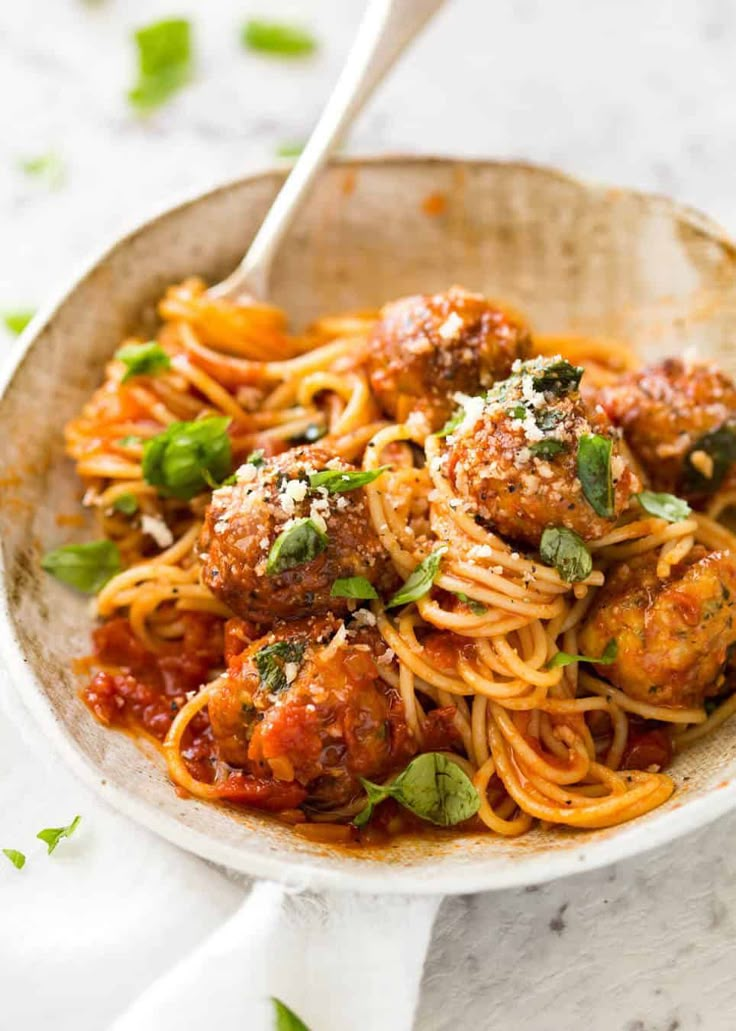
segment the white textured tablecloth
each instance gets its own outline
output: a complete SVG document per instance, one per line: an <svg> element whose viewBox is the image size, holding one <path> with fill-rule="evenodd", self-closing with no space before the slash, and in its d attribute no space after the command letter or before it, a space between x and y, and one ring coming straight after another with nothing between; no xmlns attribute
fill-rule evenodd
<svg viewBox="0 0 736 1031"><path fill-rule="evenodd" d="M248 902L249 886L155 838L106 808L0 711L0 846L26 850L29 864L19 873L0 855L0 1031L103 1031L118 1017L118 1029L168 1028L155 1009L178 982L207 1002L197 1026L261 1029L246 1009L278 991L316 1031L359 1027L363 1016L378 1030L409 1025L413 986L431 918L430 905L395 922L376 905L371 936L348 901L307 903L314 921L299 921L300 900L279 901L268 887ZM340 64L363 4L358 0L143 0L8 0L0 6L0 308L38 304L81 258L175 195L223 180L271 157L277 145L305 138ZM354 151L413 150L532 159L605 180L671 193L736 228L736 8L732 0L555 0L448 0L448 8L362 116L350 139ZM446 900L438 916L420 995L416 1026L423 1031L569 1031L731 1031L736 1025L736 818L730 817L690 838L617 867L531 890ZM147 124L130 117L122 96L132 77L131 28L171 13L195 19L200 76L191 88ZM237 27L249 13L296 19L312 26L323 44L316 59L286 65L246 55L237 44ZM293 973L307 937L319 956L324 941L351 972L326 1000L316 972ZM19 174L17 160L56 149L67 164L66 184L53 192ZM78 812L83 823L51 858L33 836L42 827L65 823ZM0 361L14 343L0 338ZM277 961L266 971L267 948Z"/></svg>

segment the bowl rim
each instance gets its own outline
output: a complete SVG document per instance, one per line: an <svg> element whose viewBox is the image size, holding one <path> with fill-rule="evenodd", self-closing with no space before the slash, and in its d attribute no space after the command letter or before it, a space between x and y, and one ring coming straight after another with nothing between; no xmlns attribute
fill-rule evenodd
<svg viewBox="0 0 736 1031"><path fill-rule="evenodd" d="M519 858L484 868L476 863L471 869L448 866L402 866L377 862L356 867L348 863L341 869L320 866L318 857L294 865L288 858L226 843L184 825L172 814L161 811L151 803L106 781L93 762L80 751L32 672L16 634L9 598L4 558L0 550L0 658L12 690L34 727L85 784L116 810L175 845L202 858L250 876L275 880L295 888L381 894L463 894L537 884L605 866L646 852L700 828L736 807L736 780L728 780L703 795L641 821L634 820L596 837L547 852L519 853ZM283 162L254 165L248 172L201 190L189 191L175 202L161 205L83 260L44 304L15 343L14 352L0 375L0 402L42 333L65 301L105 260L156 224L195 205L259 179L285 175L291 163ZM353 168L379 165L500 167L563 181L591 192L613 192L665 209L672 216L736 255L736 245L722 226L696 209L656 193L590 181L541 164L451 155L389 154L353 155L335 159L330 166Z"/></svg>

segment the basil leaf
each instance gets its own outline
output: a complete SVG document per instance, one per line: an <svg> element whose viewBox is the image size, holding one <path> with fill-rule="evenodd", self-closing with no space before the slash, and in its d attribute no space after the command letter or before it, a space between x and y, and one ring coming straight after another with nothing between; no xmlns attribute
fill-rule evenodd
<svg viewBox="0 0 736 1031"><path fill-rule="evenodd" d="M69 825L65 827L55 828L49 828L39 831L36 837L46 843L49 855L53 853L62 838L67 838L71 836L81 821L81 817L78 814Z"/></svg>
<svg viewBox="0 0 736 1031"><path fill-rule="evenodd" d="M611 518L615 513L611 461L613 443L611 439L597 434L585 434L580 437L578 445L577 460L578 475L581 482L584 496L597 514L602 517Z"/></svg>
<svg viewBox="0 0 736 1031"><path fill-rule="evenodd" d="M309 486L314 489L324 487L331 493L342 493L352 491L375 481L390 466L383 466L376 469L356 471L336 470L324 470L309 475Z"/></svg>
<svg viewBox="0 0 736 1031"><path fill-rule="evenodd" d="M191 77L192 67L191 26L188 20L172 18L162 20L137 30L133 35L138 52L138 81L128 94L129 102L143 114L167 101L172 95L188 83Z"/></svg>
<svg viewBox="0 0 736 1031"><path fill-rule="evenodd" d="M671 523L678 522L686 519L691 512L689 504L684 500L667 493L658 493L647 490L635 495L643 509L651 515L664 519Z"/></svg>
<svg viewBox="0 0 736 1031"><path fill-rule="evenodd" d="M268 575L276 575L284 571L312 561L328 547L328 536L308 517L295 520L290 527L278 536L271 547L265 569Z"/></svg>
<svg viewBox="0 0 736 1031"><path fill-rule="evenodd" d="M159 494L172 496L182 500L189 500L208 485L208 480L219 483L230 474L232 461L230 439L227 433L227 428L231 420L226 417L212 417L190 422L173 422L161 433L145 442L142 463L143 477L149 484L159 487Z"/></svg>
<svg viewBox="0 0 736 1031"><path fill-rule="evenodd" d="M124 363L126 371L120 382L124 383L134 377L142 375L154 375L170 368L171 361L168 355L156 341L150 341L146 343L138 344L133 343L124 345L115 352L114 357Z"/></svg>
<svg viewBox="0 0 736 1031"><path fill-rule="evenodd" d="M551 408L534 410L534 417L537 427L542 431L547 432L555 428L564 417L563 413Z"/></svg>
<svg viewBox="0 0 736 1031"><path fill-rule="evenodd" d="M276 156L283 158L291 158L299 156L303 152L304 144L300 143L285 143L280 145L276 149Z"/></svg>
<svg viewBox="0 0 736 1031"><path fill-rule="evenodd" d="M565 442L555 439L550 439L537 442L529 446L529 451L533 456L546 458L553 457L568 450L568 446Z"/></svg>
<svg viewBox="0 0 736 1031"><path fill-rule="evenodd" d="M139 505L137 497L132 493L124 493L115 498L112 504L112 508L116 511L127 516L131 516L138 511Z"/></svg>
<svg viewBox="0 0 736 1031"><path fill-rule="evenodd" d="M36 314L35 310L27 309L19 309L15 310L7 310L2 313L2 321L7 330L14 335L20 335Z"/></svg>
<svg viewBox="0 0 736 1031"><path fill-rule="evenodd" d="M280 1000L273 996L271 999L274 1009L275 1025L275 1031L309 1031L307 1025L288 1007Z"/></svg>
<svg viewBox="0 0 736 1031"><path fill-rule="evenodd" d="M115 575L122 570L119 549L113 541L105 539L97 541L60 547L49 552L42 558L41 565L44 570L66 584L84 593L95 594Z"/></svg>
<svg viewBox="0 0 736 1031"><path fill-rule="evenodd" d="M552 669L560 667L565 667L576 662L581 662L594 663L598 665L610 665L616 660L618 652L618 646L616 640L612 639L607 644L601 656L596 658L583 655L577 655L559 651L547 664L547 669Z"/></svg>
<svg viewBox="0 0 736 1031"><path fill-rule="evenodd" d="M524 404L515 404L507 413L513 420L524 420L528 413L528 411Z"/></svg>
<svg viewBox="0 0 736 1031"><path fill-rule="evenodd" d="M336 579L333 583L331 590L331 597L351 598L363 600L374 600L378 599L378 595L372 584L365 578L357 575L356 577Z"/></svg>
<svg viewBox="0 0 736 1031"><path fill-rule="evenodd" d="M63 183L66 176L66 170L64 162L58 154L53 152L46 153L21 159L18 166L25 175L38 179L51 189L58 189Z"/></svg>
<svg viewBox="0 0 736 1031"><path fill-rule="evenodd" d="M532 382L534 389L540 392L549 393L557 397L563 396L569 392L578 388L584 369L573 365L565 359L559 359L543 367L541 371L533 375Z"/></svg>
<svg viewBox="0 0 736 1031"><path fill-rule="evenodd" d="M736 460L736 424L725 424L700 437L685 456L683 472L683 485L688 492L711 494L716 492L721 486L729 469ZM703 452L711 458L713 463L712 475L707 478L692 462L692 456L698 452Z"/></svg>
<svg viewBox="0 0 736 1031"><path fill-rule="evenodd" d="M317 46L317 41L311 33L297 26L276 22L265 21L251 18L243 27L241 38L244 46L257 52L284 57L298 57L308 55L314 52Z"/></svg>
<svg viewBox="0 0 736 1031"><path fill-rule="evenodd" d="M386 798L392 798L422 819L440 826L452 826L467 820L477 812L480 806L480 797L472 782L458 765L440 753L430 752L417 756L391 784L383 786L359 778L368 795L368 806L352 821L358 826L364 825L371 816L374 807Z"/></svg>
<svg viewBox="0 0 736 1031"><path fill-rule="evenodd" d="M435 432L434 436L438 438L443 439L452 434L455 429L461 424L465 416L465 412L463 408L461 408L453 414L439 430Z"/></svg>
<svg viewBox="0 0 736 1031"><path fill-rule="evenodd" d="M22 852L12 849L3 848L1 851L15 867L19 870L23 868L26 861L26 857Z"/></svg>
<svg viewBox="0 0 736 1031"><path fill-rule="evenodd" d="M407 579L404 584L392 597L385 607L390 608L413 602L424 596L431 588L438 574L442 556L448 549L448 544L442 544L419 563Z"/></svg>
<svg viewBox="0 0 736 1031"><path fill-rule="evenodd" d="M591 574L593 567L592 558L583 541L575 532L564 527L547 527L543 533L540 545L540 555L544 563L554 567L563 581L573 583L585 580Z"/></svg>
<svg viewBox="0 0 736 1031"><path fill-rule="evenodd" d="M256 449L248 455L244 464L250 464L257 468L262 467L265 463L265 459L264 457L265 453L263 449Z"/></svg>
<svg viewBox="0 0 736 1031"><path fill-rule="evenodd" d="M487 607L473 599L463 592L453 592L458 599L469 607L472 613L476 615L481 615L487 612Z"/></svg>
<svg viewBox="0 0 736 1031"><path fill-rule="evenodd" d="M294 663L298 665L302 662L306 644L296 640L282 640L262 648L254 655L253 660L260 677L260 686L272 693L277 693L285 689L288 685L285 669L286 663Z"/></svg>

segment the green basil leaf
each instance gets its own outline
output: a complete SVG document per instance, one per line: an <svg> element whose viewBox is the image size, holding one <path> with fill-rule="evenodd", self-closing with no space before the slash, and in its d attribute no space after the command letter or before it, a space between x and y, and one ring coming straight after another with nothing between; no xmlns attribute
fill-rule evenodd
<svg viewBox="0 0 736 1031"><path fill-rule="evenodd" d="M542 431L547 432L555 428L564 417L563 413L552 408L539 409L534 411L534 417L537 427Z"/></svg>
<svg viewBox="0 0 736 1031"><path fill-rule="evenodd" d="M230 474L232 465L231 442L226 430L231 420L226 417L212 417L196 421L172 423L161 433L145 442L142 463L143 476L146 482L159 488L159 494L172 496L182 500L189 500L204 489L211 482L219 483Z"/></svg>
<svg viewBox="0 0 736 1031"><path fill-rule="evenodd" d="M20 870L24 867L26 860L26 856L19 850L3 848L1 851L16 868Z"/></svg>
<svg viewBox="0 0 736 1031"><path fill-rule="evenodd" d="M392 597L387 604L387 608L397 607L417 600L425 595L431 588L439 572L441 558L448 549L448 544L442 544L420 562L407 579L404 584Z"/></svg>
<svg viewBox="0 0 736 1031"><path fill-rule="evenodd" d="M309 475L309 486L314 489L324 487L331 493L342 493L352 491L375 481L390 466L383 466L372 470L347 471L343 470L324 470Z"/></svg>
<svg viewBox="0 0 736 1031"><path fill-rule="evenodd" d="M331 592L332 597L352 598L362 600L374 600L378 599L378 595L372 584L365 578L361 576L346 578L339 578L334 581L332 585Z"/></svg>
<svg viewBox="0 0 736 1031"><path fill-rule="evenodd" d="M535 457L550 458L568 450L568 446L565 442L555 439L547 439L532 444L529 448L530 453Z"/></svg>
<svg viewBox="0 0 736 1031"><path fill-rule="evenodd" d="M573 663L578 662L594 663L598 665L610 665L616 660L618 652L618 646L616 640L612 639L607 644L601 656L597 658L583 655L577 655L559 651L547 664L547 669L552 669L560 667L565 667Z"/></svg>
<svg viewBox="0 0 736 1031"><path fill-rule="evenodd" d="M171 364L170 357L155 340L140 344L131 343L121 346L115 353L114 357L122 362L126 367L126 371L121 380L122 384L134 377L142 375L155 375L170 368Z"/></svg>
<svg viewBox="0 0 736 1031"><path fill-rule="evenodd" d="M727 423L701 436L690 449L685 457L683 471L683 486L689 493L713 494L721 487L726 475L736 459L736 424ZM703 452L711 458L713 463L712 476L707 477L691 463L692 455L698 452Z"/></svg>
<svg viewBox="0 0 736 1031"><path fill-rule="evenodd" d="M645 511L652 515L672 523L682 521L687 518L691 511L689 504L684 500L667 493L658 493L646 490L636 495L640 504Z"/></svg>
<svg viewBox="0 0 736 1031"><path fill-rule="evenodd" d="M302 518L294 521L291 526L277 537L270 549L266 569L267 575L275 575L312 561L328 547L328 536L309 518Z"/></svg>
<svg viewBox="0 0 736 1031"><path fill-rule="evenodd" d="M251 18L243 27L241 39L244 46L257 52L284 57L299 57L308 55L316 51L317 41L311 33L297 26Z"/></svg>
<svg viewBox="0 0 736 1031"><path fill-rule="evenodd" d="M578 475L581 482L584 496L597 514L605 518L612 518L615 514L611 459L613 443L611 439L597 434L585 434L580 437L578 445L577 462Z"/></svg>
<svg viewBox="0 0 736 1031"><path fill-rule="evenodd" d="M564 527L547 527L543 533L540 545L540 554L544 563L556 569L561 579L567 583L573 583L585 580L591 574L593 567L592 558L583 541L575 532Z"/></svg>
<svg viewBox="0 0 736 1031"><path fill-rule="evenodd" d="M256 449L248 455L244 464L250 464L257 468L262 467L265 463L265 459L264 457L265 453L263 449Z"/></svg>
<svg viewBox="0 0 736 1031"><path fill-rule="evenodd" d="M523 420L526 418L528 411L524 404L517 404L510 408L507 413L513 420Z"/></svg>
<svg viewBox="0 0 736 1031"><path fill-rule="evenodd" d="M562 396L578 388L584 371L582 367L573 366L567 359L559 359L546 365L542 365L541 370L534 372L532 381L534 389L540 392L549 393L557 397Z"/></svg>
<svg viewBox="0 0 736 1031"><path fill-rule="evenodd" d="M260 686L272 693L277 693L285 689L288 685L285 669L287 663L301 664L306 646L305 642L294 640L282 640L262 648L254 655L253 660L260 677Z"/></svg>
<svg viewBox="0 0 736 1031"><path fill-rule="evenodd" d="M138 81L128 94L129 102L141 112L145 113L162 104L190 81L192 73L191 25L187 20L174 18L161 20L138 30L133 34L138 53Z"/></svg>
<svg viewBox="0 0 736 1031"><path fill-rule="evenodd" d="M469 607L472 613L476 615L481 615L487 612L487 607L473 599L463 592L453 592L458 599Z"/></svg>
<svg viewBox="0 0 736 1031"><path fill-rule="evenodd" d="M135 494L131 493L124 493L115 498L112 504L112 508L116 511L127 516L131 516L137 512L139 507L139 503Z"/></svg>
<svg viewBox="0 0 736 1031"><path fill-rule="evenodd" d="M65 162L56 152L47 152L47 153L24 158L19 161L19 167L25 175L36 178L51 189L56 189L63 185L66 175Z"/></svg>
<svg viewBox="0 0 736 1031"><path fill-rule="evenodd" d="M291 158L300 156L304 148L304 143L285 143L280 145L276 149L276 156L283 158Z"/></svg>
<svg viewBox="0 0 736 1031"><path fill-rule="evenodd" d="M119 548L113 541L105 539L81 544L64 546L46 553L41 562L43 569L64 583L84 593L95 594L114 576L122 569Z"/></svg>
<svg viewBox="0 0 736 1031"><path fill-rule="evenodd" d="M274 1009L275 1027L275 1031L310 1031L307 1026L292 1010L276 997L271 998Z"/></svg>
<svg viewBox="0 0 736 1031"><path fill-rule="evenodd" d="M461 424L465 416L465 412L463 408L460 408L453 414L439 430L435 432L434 436L438 438L443 439L452 434L455 429Z"/></svg>
<svg viewBox="0 0 736 1031"><path fill-rule="evenodd" d="M360 778L368 796L368 804L353 821L358 826L363 826L370 818L374 807L386 798L391 797L422 819L440 826L452 826L471 818L480 808L480 797L472 782L458 765L440 753L430 752L416 757L391 784L382 786Z"/></svg>
<svg viewBox="0 0 736 1031"><path fill-rule="evenodd" d="M78 814L69 825L65 827L55 828L49 828L39 831L36 837L40 840L46 843L49 855L53 853L62 838L67 838L71 836L81 821L81 817Z"/></svg>
<svg viewBox="0 0 736 1031"><path fill-rule="evenodd" d="M5 327L9 332L16 336L21 334L36 314L35 310L27 309L18 309L16 310L7 310L2 313L2 320Z"/></svg>

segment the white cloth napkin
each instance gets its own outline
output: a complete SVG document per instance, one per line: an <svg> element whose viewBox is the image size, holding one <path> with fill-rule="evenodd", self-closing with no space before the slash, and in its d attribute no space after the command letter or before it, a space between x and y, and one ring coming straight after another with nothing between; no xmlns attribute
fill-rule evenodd
<svg viewBox="0 0 736 1031"><path fill-rule="evenodd" d="M0 676L0 848L15 848L27 854L26 866L19 872L0 854L0 1028L22 1027L30 1031L52 1026L58 1031L186 1031L217 1026L269 1031L274 1027L270 995L285 1001L313 1031L411 1031L424 960L440 898L294 894L266 881L253 885L173 847L112 811L65 770L41 739L4 674ZM42 827L67 825L78 812L83 818L74 836L61 842L52 857L34 836Z"/></svg>

